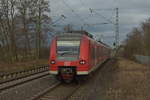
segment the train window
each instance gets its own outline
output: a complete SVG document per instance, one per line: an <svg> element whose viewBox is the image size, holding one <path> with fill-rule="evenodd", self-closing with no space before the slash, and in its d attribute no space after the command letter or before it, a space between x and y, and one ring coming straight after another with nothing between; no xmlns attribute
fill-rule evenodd
<svg viewBox="0 0 150 100"><path fill-rule="evenodd" d="M75 60L79 58L79 53L80 45L80 41L57 41L57 59L60 60Z"/></svg>

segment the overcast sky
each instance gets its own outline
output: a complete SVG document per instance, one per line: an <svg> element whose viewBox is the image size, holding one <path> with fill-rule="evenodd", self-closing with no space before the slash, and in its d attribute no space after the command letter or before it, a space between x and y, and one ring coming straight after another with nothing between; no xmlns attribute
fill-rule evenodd
<svg viewBox="0 0 150 100"><path fill-rule="evenodd" d="M109 20L112 20L110 21L115 22L115 10L110 10L118 7L119 9L119 18L120 36L120 40L123 41L126 37L126 36L132 29L133 28L139 26L141 22L142 22L150 17L150 0L50 0L50 4L51 12L50 16L52 16L52 20L54 21L60 18L61 15L65 15L67 17L66 18L57 22L57 26L58 25L72 24L74 27L74 29L80 29L81 26L84 25L84 29L93 34L97 37L103 36L103 42L107 43L111 45L114 41L115 30L115 26L110 23L111 24L103 24L95 25L93 24L102 23L109 23L108 19ZM92 14L89 9L93 9L93 10ZM83 24L88 24L91 26L86 26Z"/></svg>

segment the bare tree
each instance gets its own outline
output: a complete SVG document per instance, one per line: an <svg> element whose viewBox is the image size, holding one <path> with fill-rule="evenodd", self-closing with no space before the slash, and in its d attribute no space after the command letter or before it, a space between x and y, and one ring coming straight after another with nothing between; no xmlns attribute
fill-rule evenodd
<svg viewBox="0 0 150 100"><path fill-rule="evenodd" d="M1 31L4 37L5 37L5 41L7 42L7 48L9 52L8 51L9 55L8 57L12 60L10 61L16 60L18 59L17 54L17 53L16 38L15 40L16 36L15 31L15 17L16 13L15 10L16 0L1 0L1 20L0 18L1 22L0 20L1 26Z"/></svg>
<svg viewBox="0 0 150 100"><path fill-rule="evenodd" d="M30 42L29 34L30 36L28 29L29 19L29 15L28 17L29 13L28 15L29 11L29 6L31 2L31 0L18 0L17 5L18 14L18 18L20 18L21 22L17 24L21 24L18 26L21 26L17 28L20 29L22 34L23 34L25 39L24 40L25 50L25 54L24 54L27 58L27 56L31 49Z"/></svg>
<svg viewBox="0 0 150 100"><path fill-rule="evenodd" d="M32 14L31 16L33 17L31 17L35 25L36 39L35 38L36 42L35 41L36 45L36 56L37 54L36 58L38 59L40 56L41 43L42 35L42 30L43 32L42 27L43 23L45 18L47 18L44 16L48 16L46 15L50 12L49 5L49 1L47 0L32 0L30 12Z"/></svg>
<svg viewBox="0 0 150 100"><path fill-rule="evenodd" d="M146 20L146 21L142 23L141 27L142 29L141 33L143 34L143 39L144 51L145 55L149 55L150 57L150 19Z"/></svg>
<svg viewBox="0 0 150 100"><path fill-rule="evenodd" d="M140 32L137 28L134 28L132 32L131 32L129 36L128 34L128 37L126 41L125 52L125 56L129 58L133 58L133 55L136 54L141 54L142 52L142 36Z"/></svg>
<svg viewBox="0 0 150 100"><path fill-rule="evenodd" d="M142 25L138 28L134 28L130 34L128 34L127 41L126 39L125 44L124 55L129 58L134 58L133 56L137 54L150 56L150 19L147 20L141 24Z"/></svg>
<svg viewBox="0 0 150 100"><path fill-rule="evenodd" d="M47 40L47 33L51 30L50 26L51 18L48 16L50 11L49 6L49 1L47 0L0 0L0 52L0 58L2 58L12 62L20 60L20 58L26 58L31 59L31 55L35 54L34 55L37 59L40 58L41 50L42 46L43 46L46 44Z"/></svg>

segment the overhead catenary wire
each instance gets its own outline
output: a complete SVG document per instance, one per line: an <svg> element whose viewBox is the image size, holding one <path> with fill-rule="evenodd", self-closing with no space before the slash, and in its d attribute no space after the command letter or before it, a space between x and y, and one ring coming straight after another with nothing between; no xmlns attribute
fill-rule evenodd
<svg viewBox="0 0 150 100"><path fill-rule="evenodd" d="M85 9L86 7L88 12L89 8L87 6L83 1L84 0L79 0L79 1L82 7L83 6ZM93 17L93 13L89 13L89 15L83 19L87 19L86 20L92 17Z"/></svg>
<svg viewBox="0 0 150 100"><path fill-rule="evenodd" d="M114 8L99 8L97 9L93 9L91 10L96 10L98 13L98 11L103 12L103 11L107 12L105 11L110 12L111 10L112 14L109 16L112 16L106 19L112 20L110 19L114 19L114 12L117 10Z"/></svg>
<svg viewBox="0 0 150 100"><path fill-rule="evenodd" d="M77 16L80 19L80 21L82 21L83 23L82 25L77 25L77 26L81 26L82 28L83 26L94 26L99 24L103 24L103 23L98 23L98 24L96 23L96 24L88 24L88 23L86 23L85 19L87 20L87 19L89 19L90 17L93 17L93 13L90 13L89 16L87 16L88 17L82 18L68 3L67 4L65 0L62 0L62 2L67 8L69 8L74 15ZM80 0L80 2L83 6L84 4L82 0ZM112 23L112 22L109 22L109 23ZM63 25L60 25L60 26L63 26ZM57 21L56 21L57 22ZM105 24L105 23L104 24ZM57 25L56 25L57 26Z"/></svg>
<svg viewBox="0 0 150 100"><path fill-rule="evenodd" d="M53 25L61 20L66 18L66 16L62 15L61 14L60 18L59 18L50 24Z"/></svg>
<svg viewBox="0 0 150 100"><path fill-rule="evenodd" d="M114 24L114 22L109 19L108 19L104 16L101 14L96 12L94 9L91 8L89 9L91 13L95 13L97 15L101 17L111 24Z"/></svg>
<svg viewBox="0 0 150 100"><path fill-rule="evenodd" d="M115 42L114 43L116 44L114 44L117 49L119 45L119 13L118 9L120 8L110 9L93 9L91 8L89 9L90 13L93 13L99 16L104 19L111 24L113 24L115 27ZM116 14L115 18L116 16L116 19L114 23L112 20L111 20L107 18L103 15L97 12L98 11L103 11L102 10L104 11L108 10L106 11L115 10Z"/></svg>
<svg viewBox="0 0 150 100"><path fill-rule="evenodd" d="M71 11L71 12L75 14L75 16L77 16L82 22L86 24L86 21L83 19L85 18L83 18L77 13L75 11L70 5L65 2L65 0L62 0L62 1L66 7L68 7Z"/></svg>
<svg viewBox="0 0 150 100"><path fill-rule="evenodd" d="M78 19L82 22L83 22L83 26L96 26L94 25L98 26L97 25L105 24L109 24L109 23L114 25L115 23L111 20L107 18L103 15L99 13L96 11L97 9L92 9L90 8L91 13L90 14L90 15L83 18L82 19L81 14L80 16L76 10L72 8L73 7L69 5L65 0L61 0L64 5L76 16L77 16ZM85 21L85 19L87 19L93 16L95 15L99 16L108 22L104 23L100 23L92 24L87 24ZM105 10L103 11L108 10L106 11L110 10L114 10L115 9L111 9L107 8L109 9L105 8L107 9L98 9L99 10ZM79 0L81 5L84 6L84 4L82 0ZM81 25L76 25L79 26ZM62 24L61 26L63 26Z"/></svg>
<svg viewBox="0 0 150 100"><path fill-rule="evenodd" d="M108 8L101 8L103 9L100 8L99 9L95 9L93 10L105 11L109 11L114 10L116 9Z"/></svg>

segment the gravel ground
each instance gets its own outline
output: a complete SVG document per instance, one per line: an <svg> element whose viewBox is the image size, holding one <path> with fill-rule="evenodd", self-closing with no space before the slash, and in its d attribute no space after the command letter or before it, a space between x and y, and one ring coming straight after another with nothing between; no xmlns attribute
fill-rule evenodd
<svg viewBox="0 0 150 100"><path fill-rule="evenodd" d="M120 58L117 62L112 60L105 64L106 65L102 68L100 70L94 78L84 86L76 93L74 94L70 100L150 100L150 94L149 96L150 90L150 68L147 66L142 65L125 59Z"/></svg>
<svg viewBox="0 0 150 100"><path fill-rule="evenodd" d="M69 100L149 100L150 96L149 94L150 92L150 67L139 64L136 63L119 57L118 61L113 59L104 64L98 71L94 73L94 75L89 76L88 80L84 82L78 90L73 94ZM45 89L55 82L57 81L52 76L48 76L48 77L43 78L30 83L27 83L4 92L0 93L0 100L25 100L44 89ZM76 84L64 84L57 88L51 92L47 93L41 100L64 100L64 98L74 90L77 86Z"/></svg>
<svg viewBox="0 0 150 100"><path fill-rule="evenodd" d="M33 96L34 95L40 92L41 91L45 90L47 88L56 82L56 80L53 76L49 75L44 77L43 77L39 79L34 80L30 82L25 83L7 90L3 91L0 92L0 100L27 100Z"/></svg>
<svg viewBox="0 0 150 100"><path fill-rule="evenodd" d="M97 95L97 93L100 89L100 92L102 88L108 88L104 85L106 84L101 82L105 81L103 80L108 80L108 81L107 81L108 85L112 79L112 76L112 75L110 75L111 77L107 74L112 74L111 73L111 71L115 70L116 66L115 68L115 62L116 64L115 60L111 60L107 62L100 67L101 68L97 70L94 74L93 76L92 74L89 78L88 77L87 84L83 85L82 88L81 88L68 100L103 100L103 98ZM106 76L105 77L103 76L102 75L103 72ZM101 81L100 83L97 81ZM109 78L109 79L111 80L109 80L108 79L108 76Z"/></svg>
<svg viewBox="0 0 150 100"><path fill-rule="evenodd" d="M99 73L99 69L97 72L93 73L93 75L90 75L87 80L81 80L77 85L76 83L62 84L51 91L50 91L46 94L40 98L36 100L68 100L68 99L72 100L76 99L74 100L80 100L85 99L87 100L88 96L87 94L90 94L93 90L90 91L88 90L92 88L89 88L89 86L90 84L93 88L92 84L97 82L95 81L97 77L93 77L98 75L97 74ZM109 61L109 65L111 63L112 65L113 61L111 61L110 63ZM105 64L102 66L105 67ZM93 100L92 98L91 100Z"/></svg>
<svg viewBox="0 0 150 100"><path fill-rule="evenodd" d="M67 100L68 96L69 98L71 94L72 96L72 93L75 93L73 92L78 90L77 89L81 86L74 83L69 83L71 84L62 84L54 89L54 90L48 92L48 93L41 97L36 100Z"/></svg>

